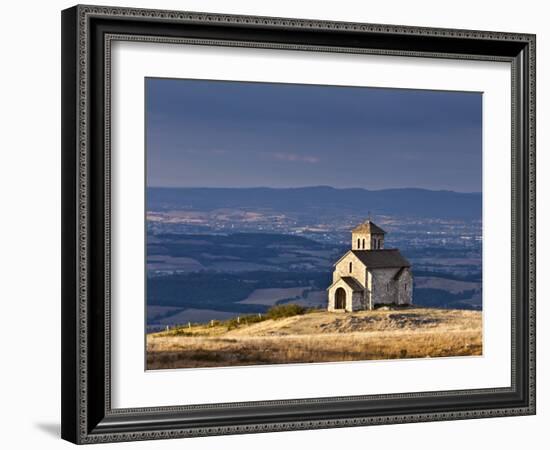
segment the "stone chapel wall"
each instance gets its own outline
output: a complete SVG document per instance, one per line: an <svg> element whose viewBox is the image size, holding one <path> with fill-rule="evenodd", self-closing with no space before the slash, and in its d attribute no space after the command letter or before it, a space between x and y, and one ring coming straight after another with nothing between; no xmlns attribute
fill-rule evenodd
<svg viewBox="0 0 550 450"><path fill-rule="evenodd" d="M389 304L397 302L397 284L393 278L399 270L398 268L390 268L386 269L372 269L372 294L375 305L380 304Z"/></svg>
<svg viewBox="0 0 550 450"><path fill-rule="evenodd" d="M341 260L336 266L333 273L333 283L342 278L343 277L350 276L356 279L360 283L364 286L366 285L366 270L364 266L354 255L350 253ZM350 261L352 264L352 272L349 271L349 267Z"/></svg>

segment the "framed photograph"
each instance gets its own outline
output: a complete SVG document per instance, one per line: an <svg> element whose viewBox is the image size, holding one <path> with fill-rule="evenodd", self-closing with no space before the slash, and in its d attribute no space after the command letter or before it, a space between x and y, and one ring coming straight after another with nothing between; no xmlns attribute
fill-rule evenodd
<svg viewBox="0 0 550 450"><path fill-rule="evenodd" d="M62 11L62 437L76 444L535 414L535 35L525 34L89 6L78 6Z"/></svg>

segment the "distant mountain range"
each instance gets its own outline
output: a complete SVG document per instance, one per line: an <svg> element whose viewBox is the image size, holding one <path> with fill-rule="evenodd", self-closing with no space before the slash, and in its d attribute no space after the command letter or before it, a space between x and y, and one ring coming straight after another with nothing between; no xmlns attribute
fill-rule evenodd
<svg viewBox="0 0 550 450"><path fill-rule="evenodd" d="M450 191L437 191L413 188L370 190L359 188L347 188L339 189L327 186L315 186L298 188L153 188L147 188L147 210L154 211L181 209L187 210L208 211L223 208L262 210L268 209L273 211L315 213L323 216L341 214L361 214L366 217L369 213L399 216L445 218L450 219L481 219L482 211L482 193L461 193Z"/></svg>

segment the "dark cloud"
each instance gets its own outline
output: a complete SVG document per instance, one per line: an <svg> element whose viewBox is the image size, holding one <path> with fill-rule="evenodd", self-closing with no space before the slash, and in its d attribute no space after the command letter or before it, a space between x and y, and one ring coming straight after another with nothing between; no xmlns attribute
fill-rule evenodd
<svg viewBox="0 0 550 450"><path fill-rule="evenodd" d="M473 93L415 90L190 80L146 79L148 185L153 186L223 186L229 187L256 186L289 187L315 185L330 185L336 187L362 187L373 189L400 187L418 187L472 192L481 190L482 132L482 93Z"/></svg>

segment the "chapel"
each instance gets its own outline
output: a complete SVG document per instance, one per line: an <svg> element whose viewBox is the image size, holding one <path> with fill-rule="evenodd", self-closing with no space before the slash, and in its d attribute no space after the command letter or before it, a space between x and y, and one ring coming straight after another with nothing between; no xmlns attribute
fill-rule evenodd
<svg viewBox="0 0 550 450"><path fill-rule="evenodd" d="M332 284L328 288L328 311L348 311L371 310L377 305L412 305L413 279L411 265L407 259L403 257L398 249L388 249L384 248L385 231L368 219L353 229L352 234L351 250L347 251L334 265Z"/></svg>

